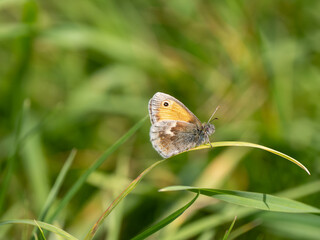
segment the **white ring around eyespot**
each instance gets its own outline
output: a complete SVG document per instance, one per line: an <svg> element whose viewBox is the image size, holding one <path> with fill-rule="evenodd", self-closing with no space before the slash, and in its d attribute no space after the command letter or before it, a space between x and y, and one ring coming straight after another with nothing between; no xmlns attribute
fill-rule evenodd
<svg viewBox="0 0 320 240"><path fill-rule="evenodd" d="M167 101L163 101L162 104L164 107L167 107L171 104ZM168 105L165 105L166 104Z"/></svg>

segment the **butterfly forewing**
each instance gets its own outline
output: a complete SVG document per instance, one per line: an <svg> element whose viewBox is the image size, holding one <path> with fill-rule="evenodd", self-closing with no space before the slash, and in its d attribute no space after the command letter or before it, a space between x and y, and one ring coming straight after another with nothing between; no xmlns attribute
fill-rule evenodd
<svg viewBox="0 0 320 240"><path fill-rule="evenodd" d="M183 104L178 100L171 96L170 95L158 92L151 99L149 103L149 112L152 125L153 124L159 121L173 120L178 121L183 121L198 125L200 127L201 123L197 117Z"/></svg>

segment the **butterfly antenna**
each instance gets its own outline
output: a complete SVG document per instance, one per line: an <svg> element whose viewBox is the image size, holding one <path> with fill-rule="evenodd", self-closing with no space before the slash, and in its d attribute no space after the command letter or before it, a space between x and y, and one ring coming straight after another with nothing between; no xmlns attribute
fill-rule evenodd
<svg viewBox="0 0 320 240"><path fill-rule="evenodd" d="M215 120L213 119L212 118L220 107L219 105L218 105L215 110L211 116L208 121L209 124L211 120ZM215 117L215 119L216 119L216 118Z"/></svg>

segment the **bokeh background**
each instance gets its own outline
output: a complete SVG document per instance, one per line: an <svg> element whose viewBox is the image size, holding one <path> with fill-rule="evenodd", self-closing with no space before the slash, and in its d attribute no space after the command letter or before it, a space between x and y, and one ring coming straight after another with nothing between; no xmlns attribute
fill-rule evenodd
<svg viewBox="0 0 320 240"><path fill-rule="evenodd" d="M293 1L211 1L207 0L133 1L92 0L62 1L2 0L0 4L0 180L1 187L0 202L0 219L36 219L53 184L72 148L78 149L75 160L65 180L57 202L61 199L75 181L101 154L147 114L147 102L158 90L172 95L180 100L203 121L207 121L216 106L220 104L213 141L246 141L268 146L292 156L308 167L311 176L284 159L264 151L235 147L198 151L180 155L155 168L109 217L95 239L128 239L180 207L192 198L192 193L159 193L157 189L170 185L186 185L258 192L274 194L292 189L292 197L319 208L320 140L320 1ZM318 233L311 226L320 224L319 216L303 214L270 214L246 211L242 208L203 197L181 217L149 239L221 239L234 217L239 216L234 227L239 233L236 239L312 239L306 232ZM53 223L76 236L83 237L114 198L141 172L160 158L149 142L150 122L146 121L143 127L114 153L90 178ZM29 239L32 227L12 225L0 227L0 239Z"/></svg>

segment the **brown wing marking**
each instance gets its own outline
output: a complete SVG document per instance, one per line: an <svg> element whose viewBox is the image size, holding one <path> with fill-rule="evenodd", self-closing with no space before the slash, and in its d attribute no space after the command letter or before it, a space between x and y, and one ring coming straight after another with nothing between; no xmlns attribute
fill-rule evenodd
<svg viewBox="0 0 320 240"><path fill-rule="evenodd" d="M156 150L162 157L167 158L177 154L193 147L195 147L199 137L197 134L195 136L195 129L196 125L190 123L179 121L160 121L152 125L150 131L150 139L153 146Z"/></svg>

